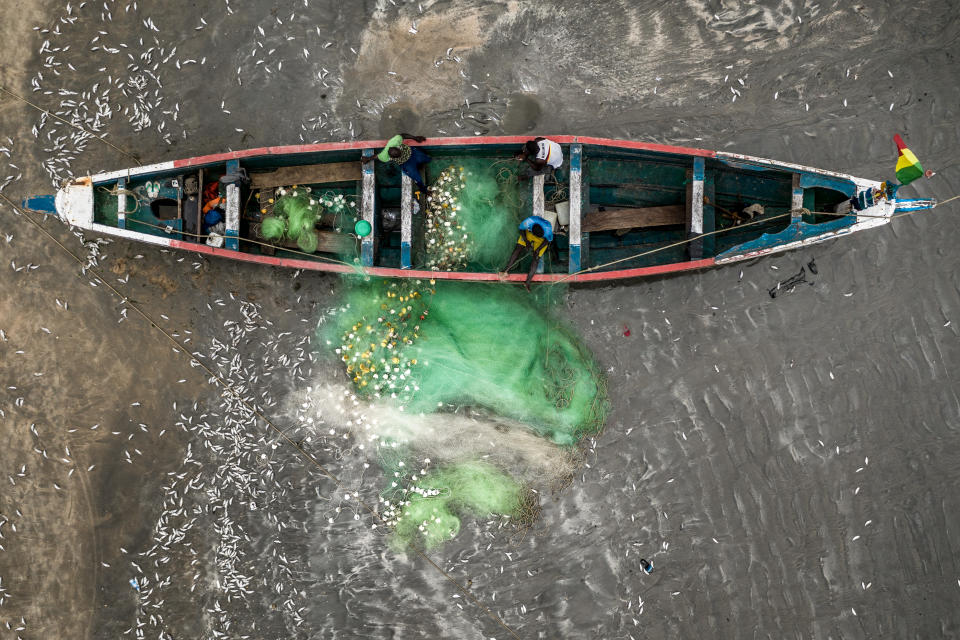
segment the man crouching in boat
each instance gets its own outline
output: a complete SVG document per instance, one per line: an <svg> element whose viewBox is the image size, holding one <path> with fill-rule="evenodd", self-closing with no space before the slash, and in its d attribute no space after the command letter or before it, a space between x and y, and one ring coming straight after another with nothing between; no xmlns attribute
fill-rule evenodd
<svg viewBox="0 0 960 640"><path fill-rule="evenodd" d="M538 137L533 140L526 142L514 158L529 165L520 174L519 179L525 180L537 175L552 175L562 166L563 160L562 150L559 144L546 138Z"/></svg>
<svg viewBox="0 0 960 640"><path fill-rule="evenodd" d="M530 292L530 285L539 263L548 248L553 238L552 226L550 222L543 218L535 215L525 219L518 227L520 234L515 248L509 259L508 264L500 273L501 279L505 279L510 269L523 258L524 252L530 252L532 258L527 278L523 286Z"/></svg>
<svg viewBox="0 0 960 640"><path fill-rule="evenodd" d="M416 147L412 147L403 143L406 139L413 140L419 143L426 141L426 137L413 135L406 133L401 133L389 139L383 150L375 156L364 158L363 163L371 161L375 158L385 163L392 162L400 166L401 171L412 179L421 191L425 192L427 188L420 174L420 168L430 162L432 158Z"/></svg>

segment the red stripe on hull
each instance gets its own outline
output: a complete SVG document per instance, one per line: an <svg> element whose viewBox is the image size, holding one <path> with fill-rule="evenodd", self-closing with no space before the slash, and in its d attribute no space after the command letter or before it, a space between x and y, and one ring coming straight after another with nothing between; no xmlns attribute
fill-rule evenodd
<svg viewBox="0 0 960 640"><path fill-rule="evenodd" d="M691 261L613 271L599 271L579 274L570 278L571 282L592 282L643 277L700 269L715 266L715 258L709 258L695 261Z"/></svg>
<svg viewBox="0 0 960 640"><path fill-rule="evenodd" d="M501 281L497 273L468 272L441 272L378 267L364 268L341 264L249 254L190 242L171 240L170 247L219 257L264 265L334 273L393 278L414 278L459 281L494 282ZM613 271L602 271L583 273L572 276L565 274L536 274L533 282L594 282L642 277L707 268L716 265L715 258ZM506 281L520 284L526 280L526 274L514 273L507 276Z"/></svg>
<svg viewBox="0 0 960 640"><path fill-rule="evenodd" d="M294 154L342 150L359 150L367 148L380 148L386 144L386 140L341 142L267 147L200 156L174 161L174 167L178 168L223 162L230 160L262 156ZM563 144L577 143L696 156L715 157L716 152L701 149L651 143L590 137L566 136L550 136L551 140ZM486 137L460 137L430 138L426 144L430 146L455 146L485 144L520 144L531 139L531 136L490 136Z"/></svg>

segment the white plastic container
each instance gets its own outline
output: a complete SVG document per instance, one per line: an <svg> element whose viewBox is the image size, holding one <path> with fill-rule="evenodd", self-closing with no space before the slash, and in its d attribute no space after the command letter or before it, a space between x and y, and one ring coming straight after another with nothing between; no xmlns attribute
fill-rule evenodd
<svg viewBox="0 0 960 640"><path fill-rule="evenodd" d="M569 201L563 201L555 204L555 208L557 215L558 221L561 226L569 226Z"/></svg>
<svg viewBox="0 0 960 640"><path fill-rule="evenodd" d="M553 231L557 230L558 226L558 214L553 211L544 211L543 218L549 222Z"/></svg>

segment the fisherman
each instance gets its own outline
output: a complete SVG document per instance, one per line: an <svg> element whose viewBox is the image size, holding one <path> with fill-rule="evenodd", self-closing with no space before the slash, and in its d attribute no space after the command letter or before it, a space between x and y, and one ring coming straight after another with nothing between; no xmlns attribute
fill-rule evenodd
<svg viewBox="0 0 960 640"><path fill-rule="evenodd" d="M413 140L419 143L425 142L427 137L401 133L389 139L385 147L375 156L370 156L363 159L364 164L376 158L385 163L392 162L400 166L401 171L408 176L416 183L420 190L425 192L427 188L420 174L420 168L431 161L430 157L419 149L403 143L404 140Z"/></svg>
<svg viewBox="0 0 960 640"><path fill-rule="evenodd" d="M552 225L549 221L536 215L527 217L518 227L520 232L516 247L511 255L507 265L500 273L501 279L505 279L510 269L521 260L525 252L529 252L532 257L531 263L524 286L530 292L530 285L539 263L553 239Z"/></svg>
<svg viewBox="0 0 960 640"><path fill-rule="evenodd" d="M526 179L538 175L551 175L562 166L563 158L561 146L557 143L542 137L538 137L533 140L527 142L522 146L521 151L514 156L516 160L525 161L529 164L520 177Z"/></svg>

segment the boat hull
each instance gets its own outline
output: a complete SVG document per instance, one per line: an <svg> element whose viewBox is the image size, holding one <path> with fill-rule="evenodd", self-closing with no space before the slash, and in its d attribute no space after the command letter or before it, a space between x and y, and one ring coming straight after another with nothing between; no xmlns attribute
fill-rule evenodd
<svg viewBox="0 0 960 640"><path fill-rule="evenodd" d="M288 162L292 158L307 158L330 152L361 151L378 148L384 141L367 141L263 148L190 158L90 176L68 184L55 195L58 215L68 224L99 233L200 254L270 266L373 277L494 282L498 281L519 282L526 280L526 274L501 275L489 272L439 271L372 265L314 258L303 259L244 252L234 246L216 247L153 233L147 233L100 223L94 220L94 190L105 184L116 184L226 163L251 160ZM538 273L532 278L535 283L580 283L640 278L703 269L807 246L887 223L897 208L897 201L881 200L865 211L844 215L824 224L808 224L797 215L779 232L766 234L706 257L690 256L686 259L618 269L615 264L573 269L571 273ZM693 167L703 167L704 160L748 175L752 172L776 172L794 174L794 204L798 207L797 189L835 189L854 193L879 187L881 183L835 172L744 155L649 143L574 136L553 136L552 140L564 145L586 145L611 152L642 153L650 157L661 154L672 159L690 158ZM431 139L428 144L433 149L477 148L486 145L521 145L528 137L508 137Z"/></svg>

